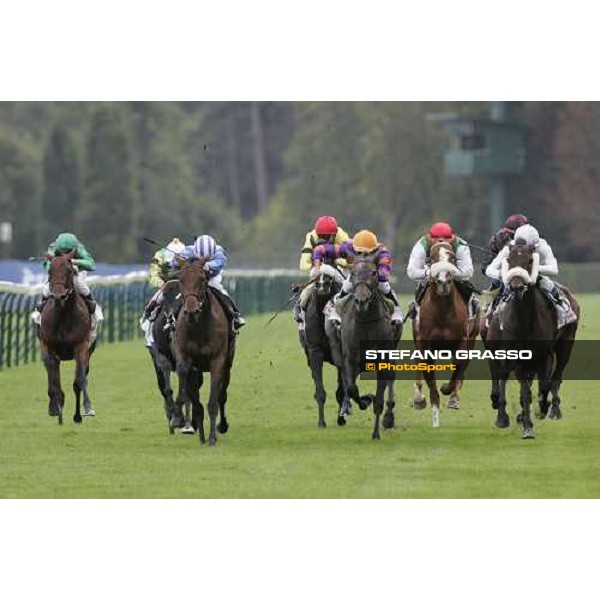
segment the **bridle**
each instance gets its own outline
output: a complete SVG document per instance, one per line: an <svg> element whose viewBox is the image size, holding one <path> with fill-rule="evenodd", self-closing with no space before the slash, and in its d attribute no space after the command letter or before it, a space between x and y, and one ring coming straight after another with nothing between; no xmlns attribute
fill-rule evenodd
<svg viewBox="0 0 600 600"><path fill-rule="evenodd" d="M49 275L49 279L48 283L50 292L50 297L55 300L61 301L65 301L73 294L74 290L73 276L76 274L69 260L67 266L68 272L66 280L62 282L56 282L52 281L52 267L50 268ZM58 285L62 286L66 290L61 294L55 293L54 288ZM53 261L62 257L56 257L51 260ZM71 276L69 283L69 275Z"/></svg>

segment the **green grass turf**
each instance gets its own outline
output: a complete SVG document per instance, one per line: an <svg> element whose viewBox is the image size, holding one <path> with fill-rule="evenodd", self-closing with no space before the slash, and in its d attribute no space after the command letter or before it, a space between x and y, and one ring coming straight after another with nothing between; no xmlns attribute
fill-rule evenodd
<svg viewBox="0 0 600 600"><path fill-rule="evenodd" d="M240 338L228 403L229 430L214 448L200 447L196 436L169 435L151 363L141 341L102 346L92 358L91 393L97 416L77 427L71 420L74 404L70 389L73 364L63 365L67 396L65 425L61 427L46 414L45 371L40 363L0 372L0 497L68 498L103 497L324 498L495 498L600 497L600 381L566 381L562 391L564 420L535 422L537 439L523 442L513 417L518 403L514 384L510 385L512 426L506 430L495 429L489 399L489 382L468 381L464 386L461 411L442 410L440 429L430 428L430 410L416 411L409 407L412 384L404 380L397 383L396 429L384 432L381 442L371 442L372 412L356 410L345 428L337 427L333 370L326 368L329 395L326 407L327 429L318 431L312 382L290 314L283 314L265 330L266 316L250 317ZM600 339L600 296L581 297L584 314L579 339ZM360 384L363 390L372 390L372 382Z"/></svg>

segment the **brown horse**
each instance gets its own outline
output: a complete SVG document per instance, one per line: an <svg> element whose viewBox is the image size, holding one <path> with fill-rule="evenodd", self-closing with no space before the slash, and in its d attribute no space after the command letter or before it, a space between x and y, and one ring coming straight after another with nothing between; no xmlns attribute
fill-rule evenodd
<svg viewBox="0 0 600 600"><path fill-rule="evenodd" d="M174 350L176 366L179 379L179 390L171 423L172 427L181 427L183 423L182 407L192 405L192 423L199 433L200 444L205 444L204 421L204 411L199 396L199 389L202 383L202 372L211 372L211 384L208 411L210 420L209 445L216 445L216 417L220 409L221 418L218 427L220 433L226 433L228 425L225 415L225 407L235 349L235 338L225 312L218 300L208 287L208 276L204 267L205 259L185 262L182 267L179 278L183 304L178 316L174 337Z"/></svg>
<svg viewBox="0 0 600 600"><path fill-rule="evenodd" d="M46 259L50 261L49 276L50 298L42 310L41 324L38 329L42 357L48 376L49 416L58 416L58 424L63 425L63 410L65 398L60 379L60 361L75 359L76 367L73 389L77 400L73 420L78 424L82 422L82 415L80 409L80 396L82 391L84 396L84 405L83 416L95 416L95 412L91 405L87 387L87 377L89 370L89 360L96 343L90 346L91 316L84 300L75 290L73 281L76 271L71 261L75 253L74 250L66 255L53 257L45 254Z"/></svg>
<svg viewBox="0 0 600 600"><path fill-rule="evenodd" d="M476 318L469 322L467 302L457 287L453 277L458 273L455 254L451 244L444 242L438 242L432 246L430 253L431 263L430 279L422 299L420 308L419 323L413 320L413 338L417 349L422 352L426 350L468 350L473 349L478 330ZM447 407L457 409L461 406L459 392L462 386L469 360L458 361L449 382L441 386L441 390L444 395L450 395ZM439 395L434 371L426 371L424 377L429 388L433 427L439 427ZM418 409L424 409L426 405L425 397L422 392L422 377L419 371L415 384L413 406Z"/></svg>

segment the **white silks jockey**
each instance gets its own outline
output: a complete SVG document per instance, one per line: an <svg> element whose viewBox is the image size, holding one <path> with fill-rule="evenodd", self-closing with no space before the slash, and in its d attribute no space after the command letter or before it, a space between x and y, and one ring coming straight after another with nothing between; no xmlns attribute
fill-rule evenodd
<svg viewBox="0 0 600 600"><path fill-rule="evenodd" d="M551 247L545 239L540 238L538 230L534 227L528 224L520 227L516 230L511 245L519 243L532 247L539 256L539 265L537 285L553 302L560 314L559 321L564 321L560 326L575 321L577 318L568 300L560 293L560 289L550 277L556 277L559 271L558 264ZM487 268L485 275L491 279L501 279L503 261L509 257L510 246L505 246Z"/></svg>

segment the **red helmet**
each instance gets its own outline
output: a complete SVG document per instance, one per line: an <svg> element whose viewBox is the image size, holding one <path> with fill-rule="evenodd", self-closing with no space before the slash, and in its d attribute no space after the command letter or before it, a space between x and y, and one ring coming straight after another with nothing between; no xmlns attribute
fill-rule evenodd
<svg viewBox="0 0 600 600"><path fill-rule="evenodd" d="M429 234L432 238L436 238L451 239L454 235L451 227L448 223L444 222L438 222L433 225L429 230Z"/></svg>
<svg viewBox="0 0 600 600"><path fill-rule="evenodd" d="M315 226L315 230L318 236L319 235L325 236L337 234L338 229L338 225L336 219L331 216L322 216L317 219Z"/></svg>
<svg viewBox="0 0 600 600"><path fill-rule="evenodd" d="M504 227L514 232L520 227L529 223L528 219L525 215L519 214L513 214L508 217L504 223Z"/></svg>

